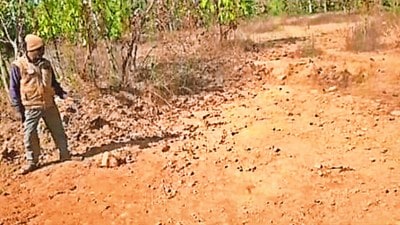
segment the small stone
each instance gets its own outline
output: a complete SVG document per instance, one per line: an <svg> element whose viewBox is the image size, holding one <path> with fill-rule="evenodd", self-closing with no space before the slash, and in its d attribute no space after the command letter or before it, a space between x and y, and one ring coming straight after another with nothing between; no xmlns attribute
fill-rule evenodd
<svg viewBox="0 0 400 225"><path fill-rule="evenodd" d="M328 92L332 92L337 91L338 87L337 89L337 86L332 86L323 91Z"/></svg>
<svg viewBox="0 0 400 225"><path fill-rule="evenodd" d="M5 196L9 196L10 194L10 193L6 191L2 192L0 190L0 195Z"/></svg>
<svg viewBox="0 0 400 225"><path fill-rule="evenodd" d="M74 185L68 189L71 191L74 191L78 188L76 187L78 186Z"/></svg>
<svg viewBox="0 0 400 225"><path fill-rule="evenodd" d="M165 145L162 149L162 152L166 152L170 150L170 146L169 145Z"/></svg>
<svg viewBox="0 0 400 225"><path fill-rule="evenodd" d="M314 203L320 205L322 204L322 201L320 200L314 200Z"/></svg>
<svg viewBox="0 0 400 225"><path fill-rule="evenodd" d="M108 167L109 159L109 152L104 152L102 156L102 158L100 166L103 167Z"/></svg>
<svg viewBox="0 0 400 225"><path fill-rule="evenodd" d="M355 135L359 137L366 135L365 134L365 132L360 130L359 130L355 132Z"/></svg>
<svg viewBox="0 0 400 225"><path fill-rule="evenodd" d="M318 169L322 169L323 167L323 165L319 163L317 164L315 164L314 167Z"/></svg>
<svg viewBox="0 0 400 225"><path fill-rule="evenodd" d="M284 80L288 77L286 75L282 75L277 78L280 80Z"/></svg>
<svg viewBox="0 0 400 225"><path fill-rule="evenodd" d="M193 182L188 186L192 187L196 186L198 183L197 179L196 181Z"/></svg>
<svg viewBox="0 0 400 225"><path fill-rule="evenodd" d="M118 167L119 165L119 160L114 156L110 156L108 162L108 167L114 168L112 167Z"/></svg>
<svg viewBox="0 0 400 225"><path fill-rule="evenodd" d="M376 159L374 158L370 158L371 163L372 162L376 162Z"/></svg>
<svg viewBox="0 0 400 225"><path fill-rule="evenodd" d="M400 110L395 110L390 113L392 116L400 116Z"/></svg>

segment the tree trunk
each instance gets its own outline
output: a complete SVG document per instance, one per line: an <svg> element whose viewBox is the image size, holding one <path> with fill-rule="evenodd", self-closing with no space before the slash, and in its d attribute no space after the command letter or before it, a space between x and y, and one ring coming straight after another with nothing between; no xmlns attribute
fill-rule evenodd
<svg viewBox="0 0 400 225"><path fill-rule="evenodd" d="M115 80L115 78L117 79L117 83L113 83L112 86L116 87L117 85L118 89L122 84L122 81L123 77L119 71L117 67L117 66L113 51L114 49L109 38L105 38L105 41L107 56L109 62L110 68L110 73L109 78L111 78L111 80Z"/></svg>
<svg viewBox="0 0 400 225"><path fill-rule="evenodd" d="M313 12L313 5L312 0L310 0L308 1L309 5L308 6L309 10L309 14L312 14Z"/></svg>
<svg viewBox="0 0 400 225"><path fill-rule="evenodd" d="M19 0L19 5L18 10L16 32L17 36L15 41L17 47L15 57L16 58L22 55L23 53L23 48L25 33L25 16L26 18L25 11L25 0Z"/></svg>
<svg viewBox="0 0 400 225"><path fill-rule="evenodd" d="M0 53L0 66L1 80L3 84L4 88L9 99L10 100L11 100L9 95L8 78L8 70L7 70L5 61Z"/></svg>
<svg viewBox="0 0 400 225"><path fill-rule="evenodd" d="M324 0L324 12L327 13L328 11L328 6L327 8L328 0Z"/></svg>
<svg viewBox="0 0 400 225"><path fill-rule="evenodd" d="M131 28L130 40L123 45L122 48L122 81L123 85L128 85L125 83L129 80L127 78L128 76L128 65L131 65L131 70L136 70L136 64L138 47L138 43L140 42L143 26L145 25L146 17L150 12L154 5L155 0L152 0L149 4L145 12L141 14L137 15L133 15L130 21L130 30ZM124 53L124 48L126 50Z"/></svg>
<svg viewBox="0 0 400 225"><path fill-rule="evenodd" d="M110 68L110 77L117 77L121 80L121 76L119 75L115 59L113 52L113 46L112 46L110 38L108 36L108 32L109 32L106 25L104 21L105 16L100 11L100 16L94 11L92 7L90 7L92 17L97 30L102 37L104 38L105 42L107 57L109 62Z"/></svg>
<svg viewBox="0 0 400 225"><path fill-rule="evenodd" d="M54 37L53 42L53 46L54 44L56 58L59 65L58 64L59 69L61 72L61 79L64 79L65 75L64 76L64 71L61 60L60 53L57 42L57 41ZM60 74L57 72L56 70L56 74Z"/></svg>

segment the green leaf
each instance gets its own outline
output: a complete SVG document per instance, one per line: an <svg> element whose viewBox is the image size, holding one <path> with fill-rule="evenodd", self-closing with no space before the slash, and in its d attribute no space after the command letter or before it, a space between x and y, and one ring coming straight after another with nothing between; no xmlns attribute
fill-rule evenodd
<svg viewBox="0 0 400 225"><path fill-rule="evenodd" d="M200 3L200 7L204 9L207 8L209 7L207 7L209 4L209 0L201 0Z"/></svg>

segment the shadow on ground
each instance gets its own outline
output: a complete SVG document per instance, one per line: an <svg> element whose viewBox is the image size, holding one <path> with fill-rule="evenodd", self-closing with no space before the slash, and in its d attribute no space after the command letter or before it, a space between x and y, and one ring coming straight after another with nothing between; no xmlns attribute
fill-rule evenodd
<svg viewBox="0 0 400 225"><path fill-rule="evenodd" d="M160 136L141 137L131 140L124 142L115 142L108 144L104 144L106 145L92 147L90 148L85 152L81 154L72 155L72 161L82 161L83 159L92 157L96 155L101 154L105 152L109 152L118 149L129 146L139 146L139 149L144 149L149 148L151 143L156 143L161 141L179 137L179 135L175 134L166 134L168 135L162 137ZM38 169L40 169L63 162L63 161L58 160L56 161L48 162L40 166Z"/></svg>

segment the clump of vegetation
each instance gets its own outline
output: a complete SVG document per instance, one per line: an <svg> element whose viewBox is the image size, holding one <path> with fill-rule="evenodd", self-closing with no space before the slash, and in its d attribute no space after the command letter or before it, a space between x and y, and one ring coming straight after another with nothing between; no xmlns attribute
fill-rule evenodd
<svg viewBox="0 0 400 225"><path fill-rule="evenodd" d="M377 22L371 19L365 18L363 22L357 24L353 27L351 27L346 37L345 46L346 50L350 51L359 52L372 51L378 49L380 46L380 38L382 35L382 30Z"/></svg>
<svg viewBox="0 0 400 225"><path fill-rule="evenodd" d="M310 35L312 36L304 42L303 45L300 46L298 50L300 54L301 57L315 57L322 54L322 50L316 47L316 43L314 35Z"/></svg>
<svg viewBox="0 0 400 225"><path fill-rule="evenodd" d="M110 88L118 90L127 86L131 77L147 77L149 82L154 82L154 86L170 91L172 87L181 85L180 90L189 90L190 76L182 76L187 72L178 72L179 76L172 79L166 79L167 83L160 85L162 79L139 74L147 70L160 72L161 66L155 64L161 63L156 61L146 66L147 61L140 62L140 46L147 40L158 39L151 37L164 32L218 25L221 40L225 40L230 32L236 28L240 19L254 15L255 0L220 0L216 1L208 0L194 1L190 0L176 1L157 1L153 0L127 1L122 0L110 1L53 0L33 1L19 1L19 2L0 0L0 65L3 69L14 58L21 54L20 46L26 33L35 33L46 39L48 52L57 71L64 78L74 86L78 86L79 82L90 82L98 88ZM0 86L5 88L8 77L8 70L0 70L2 77ZM65 54L65 46L80 50L78 54ZM182 71L191 71L191 61L180 65Z"/></svg>
<svg viewBox="0 0 400 225"><path fill-rule="evenodd" d="M75 0L8 1L0 0L0 65L1 69L0 89L7 91L8 73L8 66L13 59L21 54L21 46L25 35L29 33L36 33L43 37L48 44L47 49L58 74L75 87L82 82L90 82L96 87L117 90L124 88L132 77L138 78L145 68L152 68L149 70L159 71L163 66L156 65L161 61L156 61L149 65L139 61L141 48L143 43L150 40L157 40L157 35L178 30L218 27L220 41L226 41L231 33L236 29L242 20L256 16L287 15L299 15L338 11L351 12L365 8L370 9L369 1L352 0L348 1L305 1L275 0L266 1L246 0L198 0L167 1L145 0L133 1L117 0L113 1ZM378 33L374 33L374 27L368 23L352 29L347 41L350 49L376 48L378 44ZM193 77L181 75L190 73L193 69L192 62L188 62L180 65L182 71L178 77L165 79L167 84L160 85L163 79L154 79L154 76L148 76L148 82L155 82L154 86L159 87L174 93L172 86L180 86L178 93L191 93L190 83L198 83L189 81ZM302 51L305 56L314 56L319 54L313 39L304 45ZM280 28L273 24L261 23L254 28L254 32L263 32ZM399 7L395 0L386 0L378 3L395 12ZM67 55L62 48L67 45L80 51L72 55ZM252 50L260 47L246 43L247 49Z"/></svg>

